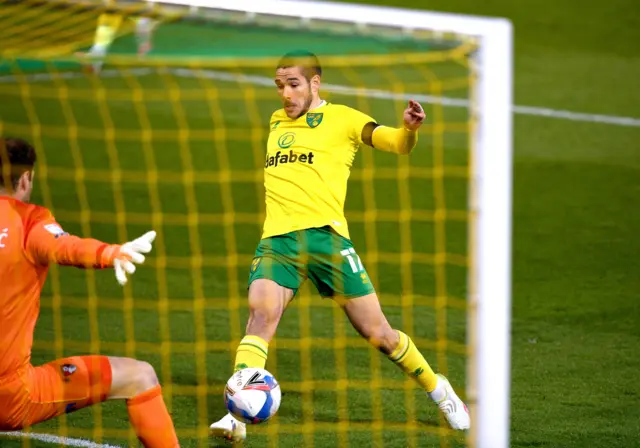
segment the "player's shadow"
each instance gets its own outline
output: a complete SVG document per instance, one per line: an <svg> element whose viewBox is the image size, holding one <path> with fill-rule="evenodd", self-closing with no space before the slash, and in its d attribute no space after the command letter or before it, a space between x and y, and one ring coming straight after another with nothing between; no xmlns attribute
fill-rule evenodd
<svg viewBox="0 0 640 448"><path fill-rule="evenodd" d="M429 428L434 429L438 428L438 421L435 419L416 419L415 422L419 427ZM314 419L315 422L328 423L333 423L337 424L340 423L340 419L336 417L328 416L316 416ZM349 423L372 424L376 421L374 419L358 418L350 417L348 420ZM382 421L386 424L394 425L403 424L407 422L396 420L389 419L385 419Z"/></svg>
<svg viewBox="0 0 640 448"><path fill-rule="evenodd" d="M281 406L275 419L282 424L301 424L304 419L302 407L305 394L295 391L287 391L283 390ZM227 411L224 405L222 395L224 386L217 384L212 384L209 391L208 410L209 420L213 422L224 416ZM327 403L318 409L316 400L314 400L313 418L314 422L323 423L340 423L335 402L331 405ZM209 448L217 447L221 448L238 447L242 446L247 447L251 446L250 440L244 444L218 439L210 439ZM416 419L416 423L421 427L433 429L439 427L439 421L437 416L429 418ZM349 416L349 423L364 424L372 424L376 421L371 418L355 417L353 412L346 412ZM389 419L384 422L391 424L402 424L402 421ZM249 427L247 432L250 438L251 427ZM219 396L219 400L214 399Z"/></svg>
<svg viewBox="0 0 640 448"><path fill-rule="evenodd" d="M219 439L210 439L209 446L211 448L219 448L242 447L247 447L250 445L240 442L235 442L227 441Z"/></svg>
<svg viewBox="0 0 640 448"><path fill-rule="evenodd" d="M305 394L295 391L282 391L282 403L278 415L279 421L283 423L288 423L301 424L303 420L302 404L305 398ZM324 402L317 397L314 397L313 414L313 421L320 423L340 423L340 419L338 415L337 403L332 400L329 402ZM349 423L371 424L376 421L372 418L362 417L363 413L359 412L355 412L352 403L346 411ZM440 423L436 415L415 420L416 424L426 427L437 428ZM405 422L391 418L383 420L385 423L394 424L401 424ZM354 416L359 414L359 418Z"/></svg>

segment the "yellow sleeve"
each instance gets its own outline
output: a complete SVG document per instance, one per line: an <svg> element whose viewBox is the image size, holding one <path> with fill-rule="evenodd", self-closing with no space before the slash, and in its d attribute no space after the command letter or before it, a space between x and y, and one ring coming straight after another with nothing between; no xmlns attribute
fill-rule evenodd
<svg viewBox="0 0 640 448"><path fill-rule="evenodd" d="M358 143L358 145L363 144L362 137L362 132L364 127L369 123L377 123L375 119L357 110L349 108L350 116L348 117L351 128L351 132L352 140Z"/></svg>
<svg viewBox="0 0 640 448"><path fill-rule="evenodd" d="M417 144L418 139L418 135L417 131L412 131L405 128L394 128L383 126L379 126L373 131L372 138L373 148L398 154L409 154Z"/></svg>
<svg viewBox="0 0 640 448"><path fill-rule="evenodd" d="M122 16L114 14L109 14L105 13L100 16L98 20L98 24L94 40L94 44L100 45L109 46L115 38L122 21Z"/></svg>
<svg viewBox="0 0 640 448"><path fill-rule="evenodd" d="M99 16L98 21L98 27L105 26L117 30L120 26L122 22L123 18L121 15L117 14L108 13L104 13Z"/></svg>

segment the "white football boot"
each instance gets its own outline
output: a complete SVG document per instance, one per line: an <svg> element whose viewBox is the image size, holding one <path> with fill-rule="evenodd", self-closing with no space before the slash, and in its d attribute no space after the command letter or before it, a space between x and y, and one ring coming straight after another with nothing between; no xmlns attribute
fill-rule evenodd
<svg viewBox="0 0 640 448"><path fill-rule="evenodd" d="M438 385L435 391L428 394L434 400L445 417L450 426L454 429L459 430L467 430L470 426L470 417L467 406L464 403L457 395L446 377L438 373Z"/></svg>
<svg viewBox="0 0 640 448"><path fill-rule="evenodd" d="M210 425L209 433L211 437L216 437L237 442L246 440L246 424L239 421L230 414L228 413L227 415L218 421Z"/></svg>

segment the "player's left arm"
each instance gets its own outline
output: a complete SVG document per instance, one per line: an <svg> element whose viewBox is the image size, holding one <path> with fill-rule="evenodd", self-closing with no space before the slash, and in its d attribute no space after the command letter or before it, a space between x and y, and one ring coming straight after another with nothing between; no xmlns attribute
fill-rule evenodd
<svg viewBox="0 0 640 448"><path fill-rule="evenodd" d="M409 100L408 105L403 114L403 127L399 128L394 128L381 125L374 122L367 123L362 130L362 141L373 148L398 154L409 154L417 144L418 138L418 130L422 124L425 118L425 113L421 105L417 101Z"/></svg>

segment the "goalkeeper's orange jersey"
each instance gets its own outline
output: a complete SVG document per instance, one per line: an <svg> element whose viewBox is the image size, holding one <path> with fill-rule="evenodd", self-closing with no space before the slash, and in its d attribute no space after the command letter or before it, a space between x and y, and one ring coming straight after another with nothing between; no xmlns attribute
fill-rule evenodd
<svg viewBox="0 0 640 448"><path fill-rule="evenodd" d="M46 279L49 262L80 267L103 267L112 266L113 260L114 246L92 239L83 239L68 235L55 220L50 212L42 207L25 203L9 197L0 196L0 384L7 377L19 372L29 364L33 339L33 334L40 307L40 293Z"/></svg>
<svg viewBox="0 0 640 448"><path fill-rule="evenodd" d="M361 135L365 124L376 121L367 115L347 106L325 103L296 119L289 119L283 109L276 111L271 117L265 164L266 216L262 238L298 230L329 225L342 236L350 238L344 211L348 180L351 167L357 151L362 142Z"/></svg>

